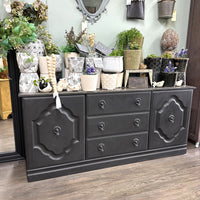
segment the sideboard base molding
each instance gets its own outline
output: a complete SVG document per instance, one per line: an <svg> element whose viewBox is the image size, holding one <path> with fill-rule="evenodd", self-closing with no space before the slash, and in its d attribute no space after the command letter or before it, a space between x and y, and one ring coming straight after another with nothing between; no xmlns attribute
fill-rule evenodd
<svg viewBox="0 0 200 200"><path fill-rule="evenodd" d="M93 160L95 159L84 161L85 162L74 163L70 165L68 164L64 165L60 165L51 167L47 167L39 169L31 170L27 170L27 177L29 182L38 181L51 178L73 174L78 173L94 170L121 165L122 165L150 160L167 157L174 156L182 155L186 153L187 149L187 145L181 145L177 148L171 148L165 149L144 151L139 153L140 152L130 155L124 155L118 156L108 159L106 158L102 160L103 159L99 159L95 161Z"/></svg>

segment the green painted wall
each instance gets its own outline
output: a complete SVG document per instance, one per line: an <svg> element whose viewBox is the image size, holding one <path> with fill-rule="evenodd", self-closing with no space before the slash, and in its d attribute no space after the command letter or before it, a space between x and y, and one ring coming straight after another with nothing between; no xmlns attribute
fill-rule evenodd
<svg viewBox="0 0 200 200"><path fill-rule="evenodd" d="M178 33L180 38L180 42L178 48L179 49L186 46L188 24L190 5L190 0L177 0L175 8L177 12L177 22L172 22L169 20L158 20L158 15L157 0L145 0L145 20L126 20L126 0L110 0L107 6L107 12L103 13L101 18L98 22L93 25L89 24L89 32L96 34L96 41L100 41L109 46L109 47L113 47L116 39L116 35L120 32L124 30L130 29L131 27L135 27L140 30L143 34L145 38L144 45L144 56L153 53L160 55L161 53L160 44L160 40L164 31L169 28L174 28ZM56 43L60 46L65 44L64 34L66 29L69 30L73 25L76 32L80 31L81 29L82 13L76 8L77 4L75 0L46 0L49 7L48 13L49 17L48 24L48 28L54 39ZM0 16L1 20L5 14L3 10L2 1L0 1ZM34 0L30 0L27 2L31 2Z"/></svg>

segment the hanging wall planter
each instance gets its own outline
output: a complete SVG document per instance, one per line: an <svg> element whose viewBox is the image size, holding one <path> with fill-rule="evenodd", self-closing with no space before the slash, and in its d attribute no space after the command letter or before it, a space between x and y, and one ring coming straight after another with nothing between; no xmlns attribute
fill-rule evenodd
<svg viewBox="0 0 200 200"><path fill-rule="evenodd" d="M159 0L158 3L158 10L159 18L166 18L164 19L172 18L173 13L175 4L176 1L174 0Z"/></svg>
<svg viewBox="0 0 200 200"><path fill-rule="evenodd" d="M145 6L145 1L143 0L127 0L127 19L140 19L144 20Z"/></svg>

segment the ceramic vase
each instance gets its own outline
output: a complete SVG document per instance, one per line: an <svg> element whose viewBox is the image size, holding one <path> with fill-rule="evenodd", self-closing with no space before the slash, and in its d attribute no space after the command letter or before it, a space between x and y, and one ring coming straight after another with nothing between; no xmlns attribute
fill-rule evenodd
<svg viewBox="0 0 200 200"><path fill-rule="evenodd" d="M119 73L123 71L123 56L119 56L115 57L114 56L110 56L108 57L104 57L103 60L103 71L106 72L113 72L117 73L117 72Z"/></svg>
<svg viewBox="0 0 200 200"><path fill-rule="evenodd" d="M37 73L38 67L38 59L37 54L28 55L25 53L17 53L16 56L18 64L21 74L20 73L19 86L19 91L23 93L33 93L38 92L38 86L35 86L33 82L34 80L38 80L39 78Z"/></svg>
<svg viewBox="0 0 200 200"><path fill-rule="evenodd" d="M95 91L97 87L98 77L97 73L96 75L86 75L82 74L81 77L81 82L82 90L85 91Z"/></svg>

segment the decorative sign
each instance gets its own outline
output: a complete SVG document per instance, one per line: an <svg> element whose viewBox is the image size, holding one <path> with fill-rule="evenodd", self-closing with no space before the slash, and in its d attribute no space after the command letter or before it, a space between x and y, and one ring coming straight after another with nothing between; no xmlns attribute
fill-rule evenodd
<svg viewBox="0 0 200 200"><path fill-rule="evenodd" d="M96 50L102 54L108 56L109 56L110 53L111 55L112 51L112 50L103 44L104 43L98 42L94 48L96 49L94 50Z"/></svg>
<svg viewBox="0 0 200 200"><path fill-rule="evenodd" d="M88 48L86 46L76 43L76 47L77 49L80 53L84 53L88 54L89 52Z"/></svg>
<svg viewBox="0 0 200 200"><path fill-rule="evenodd" d="M98 68L102 69L103 67L103 63L102 58L93 58L94 60L95 67Z"/></svg>

